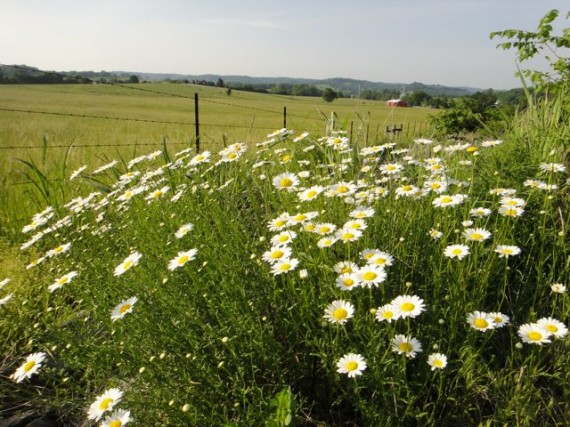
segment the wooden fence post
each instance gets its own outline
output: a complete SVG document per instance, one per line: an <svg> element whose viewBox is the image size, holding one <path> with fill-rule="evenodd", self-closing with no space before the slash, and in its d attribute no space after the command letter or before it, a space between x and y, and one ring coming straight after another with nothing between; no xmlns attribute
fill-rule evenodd
<svg viewBox="0 0 570 427"><path fill-rule="evenodd" d="M195 93L194 99L195 107L195 124L196 146L196 153L200 153L200 142L199 121L199 102L198 93Z"/></svg>

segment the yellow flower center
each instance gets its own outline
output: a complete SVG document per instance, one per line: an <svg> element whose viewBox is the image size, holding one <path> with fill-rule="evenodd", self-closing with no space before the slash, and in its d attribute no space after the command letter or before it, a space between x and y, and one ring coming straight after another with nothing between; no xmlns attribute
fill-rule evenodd
<svg viewBox="0 0 570 427"><path fill-rule="evenodd" d="M414 310L415 306L413 303L407 302L405 303L403 303L400 308L401 308L402 311L409 312Z"/></svg>
<svg viewBox="0 0 570 427"><path fill-rule="evenodd" d="M280 185L283 187L288 187L292 186L293 182L291 179L287 178L282 178L280 182Z"/></svg>
<svg viewBox="0 0 570 427"><path fill-rule="evenodd" d="M408 185L406 185L402 187L402 191L407 192L412 190L412 186Z"/></svg>
<svg viewBox="0 0 570 427"><path fill-rule="evenodd" d="M536 331L532 331L528 333L528 338L532 341L540 341L542 338L542 334Z"/></svg>
<svg viewBox="0 0 570 427"><path fill-rule="evenodd" d="M454 249L453 248L452 254L458 256L456 255L460 255L462 252L462 250L458 248Z"/></svg>
<svg viewBox="0 0 570 427"><path fill-rule="evenodd" d="M513 250L508 248L503 248L502 253L503 251L503 253L508 255L513 254Z"/></svg>
<svg viewBox="0 0 570 427"><path fill-rule="evenodd" d="M285 162L289 162L292 158L292 156L288 154L289 155L285 155L282 157L282 161Z"/></svg>
<svg viewBox="0 0 570 427"><path fill-rule="evenodd" d="M483 235L479 233L472 233L471 235L471 239L474 240L481 240L483 239Z"/></svg>
<svg viewBox="0 0 570 427"><path fill-rule="evenodd" d="M432 189L437 189L441 188L441 184L440 184L436 182L437 183L431 183L431 185L430 185Z"/></svg>
<svg viewBox="0 0 570 427"><path fill-rule="evenodd" d="M61 278L57 281L58 285L63 285L69 281L68 276L65 276Z"/></svg>
<svg viewBox="0 0 570 427"><path fill-rule="evenodd" d="M119 310L120 314L124 314L126 312L131 308L131 304L123 304L125 305L121 306Z"/></svg>
<svg viewBox="0 0 570 427"><path fill-rule="evenodd" d="M440 368L444 367L443 366L443 360L439 359L437 359L433 361L433 366Z"/></svg>
<svg viewBox="0 0 570 427"><path fill-rule="evenodd" d="M392 171L396 169L396 167L392 165L388 165L386 168L387 170Z"/></svg>
<svg viewBox="0 0 570 427"><path fill-rule="evenodd" d="M413 348L411 344L406 342L403 342L399 344L399 347L400 351L405 352L407 353L412 351L413 349Z"/></svg>
<svg viewBox="0 0 570 427"><path fill-rule="evenodd" d="M346 266L341 269L341 273L350 273L352 272L352 268L350 266Z"/></svg>
<svg viewBox="0 0 570 427"><path fill-rule="evenodd" d="M476 151L478 150L476 146L470 146L468 147L467 147L466 151L471 153Z"/></svg>
<svg viewBox="0 0 570 427"><path fill-rule="evenodd" d="M331 232L330 227L324 226L320 228L320 232L325 234Z"/></svg>
<svg viewBox="0 0 570 427"><path fill-rule="evenodd" d="M365 218L366 216L367 215L363 212L357 212L354 216L354 217L359 218Z"/></svg>
<svg viewBox="0 0 570 427"><path fill-rule="evenodd" d="M488 327L488 323L485 319L479 318L478 318L474 320L474 325L478 328L483 329L487 327Z"/></svg>
<svg viewBox="0 0 570 427"><path fill-rule="evenodd" d="M432 167L433 170L438 170L442 168L442 165L440 164L436 164L438 163L432 165Z"/></svg>
<svg viewBox="0 0 570 427"><path fill-rule="evenodd" d="M317 196L317 192L313 190L312 190L307 193L307 198L315 198L313 197Z"/></svg>
<svg viewBox="0 0 570 427"><path fill-rule="evenodd" d="M547 326L546 324L546 328L549 332L553 332L554 333L558 331L558 327L552 324L548 324Z"/></svg>
<svg viewBox="0 0 570 427"><path fill-rule="evenodd" d="M233 159L237 158L237 154L233 152L231 153L229 153L228 156L229 159Z"/></svg>
<svg viewBox="0 0 570 427"><path fill-rule="evenodd" d="M110 404L112 403L114 399L109 397L104 399L103 399L100 404L99 407L100 410L106 410L108 409Z"/></svg>
<svg viewBox="0 0 570 427"><path fill-rule="evenodd" d="M61 246L57 247L54 251L54 252L58 253L62 252L64 248L63 246Z"/></svg>
<svg viewBox="0 0 570 427"><path fill-rule="evenodd" d="M304 214L299 214L294 217L294 219L297 221L302 221L308 217Z"/></svg>
<svg viewBox="0 0 570 427"><path fill-rule="evenodd" d="M346 365L346 370L349 371L353 371L357 369L358 367L358 363L354 361L349 361Z"/></svg>
<svg viewBox="0 0 570 427"><path fill-rule="evenodd" d="M392 311L384 311L382 314L382 315L384 319L389 319L393 318L394 314Z"/></svg>
<svg viewBox="0 0 570 427"><path fill-rule="evenodd" d="M367 281L371 281L377 278L377 274L371 271L368 271L362 275L363 279Z"/></svg>
<svg viewBox="0 0 570 427"><path fill-rule="evenodd" d="M185 255L181 257L178 260L178 265L183 265L189 260L189 256Z"/></svg>
<svg viewBox="0 0 570 427"><path fill-rule="evenodd" d="M348 187L344 186L339 186L337 191L340 193L345 193L349 191Z"/></svg>
<svg viewBox="0 0 570 427"><path fill-rule="evenodd" d="M109 425L109 427L120 427L122 426L122 422L119 420L113 420Z"/></svg>
<svg viewBox="0 0 570 427"><path fill-rule="evenodd" d="M277 220L274 222L274 226L277 227L281 227L285 225L286 223L285 221L281 220Z"/></svg>
<svg viewBox="0 0 570 427"><path fill-rule="evenodd" d="M313 231L315 229L315 225L312 223L310 224L306 224L305 226L305 230L308 231Z"/></svg>
<svg viewBox="0 0 570 427"><path fill-rule="evenodd" d="M343 283L346 287L350 287L354 285L354 280L350 278L345 278L344 280L343 278Z"/></svg>
<svg viewBox="0 0 570 427"><path fill-rule="evenodd" d="M355 237L353 233L344 233L342 236L343 239L345 240L349 240L354 238Z"/></svg>
<svg viewBox="0 0 570 427"><path fill-rule="evenodd" d="M517 211L514 209L509 209L505 210L505 215L508 216L515 216L517 215Z"/></svg>
<svg viewBox="0 0 570 427"><path fill-rule="evenodd" d="M348 314L347 310L346 310L343 308L338 308L334 310L332 314L335 319L340 321L347 318Z"/></svg>
<svg viewBox="0 0 570 427"><path fill-rule="evenodd" d="M382 265L386 263L386 260L387 259L379 257L381 258L377 258L374 262L378 265Z"/></svg>
<svg viewBox="0 0 570 427"><path fill-rule="evenodd" d="M271 254L271 258L273 259L277 259L281 258L284 254L284 252L280 250L276 250Z"/></svg>
<svg viewBox="0 0 570 427"><path fill-rule="evenodd" d="M126 270L127 270L132 267L133 263L132 261L128 260L129 261L125 261L123 265L123 269Z"/></svg>
<svg viewBox="0 0 570 427"><path fill-rule="evenodd" d="M447 196L440 198L441 203L450 203L454 200L451 197Z"/></svg>
<svg viewBox="0 0 570 427"><path fill-rule="evenodd" d="M131 198L133 195L134 194L130 191L128 191L124 193L124 198L127 199Z"/></svg>
<svg viewBox="0 0 570 427"><path fill-rule="evenodd" d="M201 161L205 158L204 157L203 155L199 155L195 157L195 161Z"/></svg>
<svg viewBox="0 0 570 427"><path fill-rule="evenodd" d="M30 371L36 364L36 362L32 360L33 361L30 361L25 364L23 369L26 373Z"/></svg>
<svg viewBox="0 0 570 427"><path fill-rule="evenodd" d="M291 264L287 263L285 263L281 265L280 268L281 271L287 271L291 269Z"/></svg>
<svg viewBox="0 0 570 427"><path fill-rule="evenodd" d="M283 243L289 240L289 236L285 235L283 235L279 237L278 240L281 243Z"/></svg>
<svg viewBox="0 0 570 427"><path fill-rule="evenodd" d="M359 229L361 228L361 224L357 222L353 222L355 223L351 223L350 228L355 229Z"/></svg>

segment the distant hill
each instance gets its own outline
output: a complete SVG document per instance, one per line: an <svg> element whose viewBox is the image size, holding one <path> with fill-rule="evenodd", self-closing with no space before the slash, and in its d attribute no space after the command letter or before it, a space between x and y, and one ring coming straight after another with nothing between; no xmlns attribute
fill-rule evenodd
<svg viewBox="0 0 570 427"><path fill-rule="evenodd" d="M25 83L65 83L89 80L99 80L104 79L108 81L114 78L124 80L131 76L136 76L142 81L163 81L167 80L180 81L202 81L217 82L220 78L227 86L237 86L250 85L255 86L294 85L311 85L323 89L327 87L342 92L344 96L357 96L363 91L388 91L398 93L408 93L416 91L422 91L432 96L443 96L450 97L467 96L480 91L480 89L467 87L454 87L439 85L427 85L419 82L407 83L394 83L376 82L346 78L311 79L303 78L275 77L256 77L236 75L203 74L199 75L166 73L150 73L127 71L73 71L55 72L43 71L36 68L20 65L22 66L0 66L0 82L7 83L16 76Z"/></svg>

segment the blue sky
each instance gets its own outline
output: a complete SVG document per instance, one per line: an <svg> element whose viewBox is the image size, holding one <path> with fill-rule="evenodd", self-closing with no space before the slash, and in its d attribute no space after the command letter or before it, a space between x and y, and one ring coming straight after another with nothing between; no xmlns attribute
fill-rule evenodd
<svg viewBox="0 0 570 427"><path fill-rule="evenodd" d="M549 9L557 8L563 16L570 8L566 0L328 0L292 0L276 2L269 0L187 0L123 0L87 2L64 0L30 0L26 1L0 0L3 20L0 29L0 64L25 64L48 70L67 71L71 70L163 72L187 74L231 74L317 78L344 77L394 83L421 83L503 89L520 86L520 82L513 76L516 69L514 53L496 49L497 40L489 40L489 32L511 28L534 30L539 20ZM560 27L565 22L559 17Z"/></svg>

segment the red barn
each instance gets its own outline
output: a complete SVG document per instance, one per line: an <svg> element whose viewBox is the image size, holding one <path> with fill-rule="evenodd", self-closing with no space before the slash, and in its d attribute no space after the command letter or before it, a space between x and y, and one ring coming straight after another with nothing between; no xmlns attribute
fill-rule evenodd
<svg viewBox="0 0 570 427"><path fill-rule="evenodd" d="M399 99L393 99L386 101L386 106L393 107L409 107L409 105L406 101Z"/></svg>

